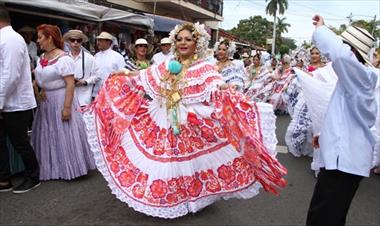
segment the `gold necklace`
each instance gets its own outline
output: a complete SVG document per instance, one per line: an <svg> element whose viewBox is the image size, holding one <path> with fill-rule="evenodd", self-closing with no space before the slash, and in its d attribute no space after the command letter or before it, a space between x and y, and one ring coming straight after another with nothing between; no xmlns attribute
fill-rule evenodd
<svg viewBox="0 0 380 226"><path fill-rule="evenodd" d="M44 54L44 58L48 59L49 60L55 58L53 57L48 57L49 54L55 50L59 48L57 47L54 48L50 50L45 52Z"/></svg>
<svg viewBox="0 0 380 226"><path fill-rule="evenodd" d="M166 103L166 107L167 111L171 113L172 119L172 123L173 133L177 136L180 132L180 113L179 104L182 98L183 92L181 88L187 83L183 79L185 76L189 67L192 63L191 59L182 62L182 67L181 71L177 74L172 74L168 70L161 80L160 91L161 96L165 99Z"/></svg>
<svg viewBox="0 0 380 226"><path fill-rule="evenodd" d="M231 61L228 59L224 61L218 61L217 63L219 74L226 66L230 65Z"/></svg>

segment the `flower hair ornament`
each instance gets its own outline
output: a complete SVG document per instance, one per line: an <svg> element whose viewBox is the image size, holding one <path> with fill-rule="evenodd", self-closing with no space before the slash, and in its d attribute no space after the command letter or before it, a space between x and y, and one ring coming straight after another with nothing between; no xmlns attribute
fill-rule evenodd
<svg viewBox="0 0 380 226"><path fill-rule="evenodd" d="M193 37L196 43L196 53L198 58L203 59L207 57L207 51L210 38L210 36L207 32L205 28L205 25L198 22L193 24L192 23L188 23L177 25L176 25L174 29L170 32L169 37L172 41L172 43L174 43L171 48L171 52L177 57L175 42L176 44L176 37L180 31L184 30L188 30L191 31Z"/></svg>
<svg viewBox="0 0 380 226"><path fill-rule="evenodd" d="M229 58L233 57L233 56L236 51L236 47L235 43L231 41L228 39L220 38L218 42L215 43L214 48L214 52L217 52L218 49L221 44L224 44L227 48L227 54Z"/></svg>
<svg viewBox="0 0 380 226"><path fill-rule="evenodd" d="M313 49L317 49L319 51L321 59L321 62L326 63L329 61L327 57L323 55L322 54L318 48L314 45L313 45L308 49L307 56L309 63L311 60L311 52Z"/></svg>

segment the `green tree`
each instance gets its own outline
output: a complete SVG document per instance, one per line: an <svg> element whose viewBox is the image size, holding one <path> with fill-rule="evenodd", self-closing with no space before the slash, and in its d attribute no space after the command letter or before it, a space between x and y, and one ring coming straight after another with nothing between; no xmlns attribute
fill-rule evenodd
<svg viewBox="0 0 380 226"><path fill-rule="evenodd" d="M276 19L278 14L280 15L284 14L285 11L288 7L288 1L286 0L266 0L267 3L269 1L266 8L266 13L272 16L273 16L274 20L273 25L273 34L272 51L272 55L276 54L275 53L275 49L276 31Z"/></svg>
<svg viewBox="0 0 380 226"><path fill-rule="evenodd" d="M347 26L344 24L342 24L338 27L340 28L336 28L332 26L329 26L329 27L332 31L338 35L339 35L346 30Z"/></svg>
<svg viewBox="0 0 380 226"><path fill-rule="evenodd" d="M293 50L297 48L296 41L294 39L283 37L282 40L281 44L284 45L288 46L289 48L289 49Z"/></svg>
<svg viewBox="0 0 380 226"><path fill-rule="evenodd" d="M281 44L279 48L279 52L281 55L282 57L284 54L288 54L290 49L287 45L283 44Z"/></svg>
<svg viewBox="0 0 380 226"><path fill-rule="evenodd" d="M237 26L230 30L231 33L245 40L251 41L257 45L261 46L265 46L266 44L266 39L270 37L271 35L272 26L273 26L271 22L264 18L260 16L256 16L252 17L252 16L247 19L240 20Z"/></svg>
<svg viewBox="0 0 380 226"><path fill-rule="evenodd" d="M287 53L289 53L290 50L293 50L297 48L297 47L296 43L294 39L288 38L283 37L281 41L281 44L277 45L279 46L278 51L281 55L283 55Z"/></svg>
<svg viewBox="0 0 380 226"><path fill-rule="evenodd" d="M374 30L374 37L380 37L380 29L377 29L377 25L379 25L380 23L380 21L376 21L372 20L371 21L361 20L356 20L352 22L352 25L354 25L365 29L371 33L371 35Z"/></svg>
<svg viewBox="0 0 380 226"><path fill-rule="evenodd" d="M278 17L277 20L278 20L276 28L277 32L276 33L278 34L276 40L276 44L277 46L281 46L283 40L282 38L282 34L286 32L288 32L288 27L292 26L291 25L285 22L286 18L287 17L281 18Z"/></svg>
<svg viewBox="0 0 380 226"><path fill-rule="evenodd" d="M370 20L372 21L360 20L356 20L351 23L351 24L365 29L370 33L374 32L373 35L376 38L380 37L380 29L377 28L380 23L380 21L376 21ZM330 29L334 31L337 35L339 35L344 31L347 29L347 25L343 24L342 24L338 27L340 28L337 28L330 26Z"/></svg>

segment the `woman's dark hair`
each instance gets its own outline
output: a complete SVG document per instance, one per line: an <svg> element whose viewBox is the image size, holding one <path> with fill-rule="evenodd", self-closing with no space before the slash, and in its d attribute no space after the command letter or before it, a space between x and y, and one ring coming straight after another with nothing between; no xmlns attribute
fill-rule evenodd
<svg viewBox="0 0 380 226"><path fill-rule="evenodd" d="M225 39L218 44L220 45L224 44L227 48L228 49L230 45L230 40L229 39Z"/></svg>
<svg viewBox="0 0 380 226"><path fill-rule="evenodd" d="M8 11L4 6L0 6L0 21L4 21L5 22L10 23L10 16Z"/></svg>
<svg viewBox="0 0 380 226"><path fill-rule="evenodd" d="M233 56L233 59L240 59L240 54L237 52L235 52Z"/></svg>
<svg viewBox="0 0 380 226"><path fill-rule="evenodd" d="M256 54L253 56L253 60L254 58L258 58L258 60L261 60L261 55L260 54Z"/></svg>

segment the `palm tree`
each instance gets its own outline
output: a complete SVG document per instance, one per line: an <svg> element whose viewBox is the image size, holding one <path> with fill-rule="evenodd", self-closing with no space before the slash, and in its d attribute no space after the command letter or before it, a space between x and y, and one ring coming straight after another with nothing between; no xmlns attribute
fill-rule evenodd
<svg viewBox="0 0 380 226"><path fill-rule="evenodd" d="M288 0L266 0L266 2L270 1L269 2L266 8L266 13L274 17L273 30L272 49L272 55L276 54L275 53L275 49L276 31L276 25L277 11L280 15L284 14L285 11L288 7Z"/></svg>
<svg viewBox="0 0 380 226"><path fill-rule="evenodd" d="M277 17L277 29L276 33L278 33L278 35L277 39L279 44L281 45L282 38L282 34L286 32L288 32L288 27L292 26L291 25L285 22L286 18L286 17L281 18Z"/></svg>

